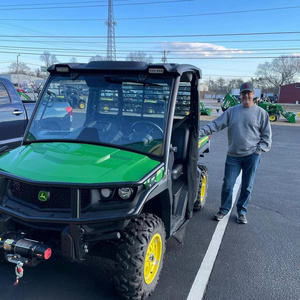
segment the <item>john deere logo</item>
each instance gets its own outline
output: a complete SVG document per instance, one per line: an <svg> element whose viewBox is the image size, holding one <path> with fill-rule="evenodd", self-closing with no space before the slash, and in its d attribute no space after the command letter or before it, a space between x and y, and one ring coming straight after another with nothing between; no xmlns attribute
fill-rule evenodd
<svg viewBox="0 0 300 300"><path fill-rule="evenodd" d="M46 191L40 191L38 195L38 199L41 201L45 202L45 201L49 200L50 196L50 193Z"/></svg>

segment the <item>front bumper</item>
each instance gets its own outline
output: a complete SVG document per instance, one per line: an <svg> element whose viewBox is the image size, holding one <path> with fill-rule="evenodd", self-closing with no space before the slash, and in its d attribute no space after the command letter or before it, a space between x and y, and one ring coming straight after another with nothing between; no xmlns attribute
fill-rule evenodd
<svg viewBox="0 0 300 300"><path fill-rule="evenodd" d="M146 190L141 186L136 188L137 192L134 198L130 201L125 201L101 203L96 203L92 196L87 199L87 195L93 192L87 192L87 187L63 187L62 192L62 201L58 201L52 197L47 204L35 199L35 190L45 190L50 191L54 196L53 189L61 189L61 187L54 186L28 184L27 182L12 178L5 178L0 185L0 236L10 231L28 232L30 238L39 240L47 244L53 242L57 250L65 257L72 260L81 259L90 251L90 249L101 242L114 240L120 238L122 230L126 227L130 220L140 214L144 203L153 188ZM17 190L14 186L14 181L19 183ZM21 193L24 187L28 188L26 193ZM50 202L52 198L52 205Z"/></svg>

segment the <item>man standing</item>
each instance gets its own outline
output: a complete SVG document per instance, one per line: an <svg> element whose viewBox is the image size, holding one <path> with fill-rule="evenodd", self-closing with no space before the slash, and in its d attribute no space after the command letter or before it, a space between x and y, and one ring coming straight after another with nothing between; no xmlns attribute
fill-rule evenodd
<svg viewBox="0 0 300 300"><path fill-rule="evenodd" d="M256 172L260 161L260 153L270 151L272 139L271 128L268 114L265 110L254 104L253 99L255 93L251 82L246 82L241 85L240 90L241 104L235 106L228 109L220 116L200 129L200 135L210 135L215 132L228 128L228 148L221 197L221 205L219 211L213 218L219 222L230 211L232 204L232 198L233 188L240 171L242 171L242 176L241 191L237 203L237 222L240 224L247 224L246 216L248 203L249 203Z"/></svg>

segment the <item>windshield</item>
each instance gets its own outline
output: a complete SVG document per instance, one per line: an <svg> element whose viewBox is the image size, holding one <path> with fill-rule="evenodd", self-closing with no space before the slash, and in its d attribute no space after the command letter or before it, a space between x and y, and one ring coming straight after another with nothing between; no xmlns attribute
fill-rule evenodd
<svg viewBox="0 0 300 300"><path fill-rule="evenodd" d="M145 75L132 76L116 75L77 75L71 78L64 76L52 76L44 91L26 137L26 142L50 141L63 141L85 143L112 145L154 155L161 156L167 112L172 82L173 78L152 78Z"/></svg>

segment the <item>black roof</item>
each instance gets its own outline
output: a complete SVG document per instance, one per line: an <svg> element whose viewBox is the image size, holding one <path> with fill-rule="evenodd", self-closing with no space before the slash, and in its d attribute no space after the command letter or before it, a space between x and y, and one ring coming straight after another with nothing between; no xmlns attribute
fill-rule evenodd
<svg viewBox="0 0 300 300"><path fill-rule="evenodd" d="M63 63L53 65L48 68L48 72L52 73L56 73L56 67L60 67L67 66L70 68L70 72L72 71L76 72L82 70L90 71L94 70L109 71L140 71L144 72L150 69L164 69L164 73L171 73L175 74L180 75L185 72L190 71L197 73L199 78L201 78L201 70L195 66L187 64L149 64L145 62L123 61L93 61L88 63L67 63L63 64Z"/></svg>

